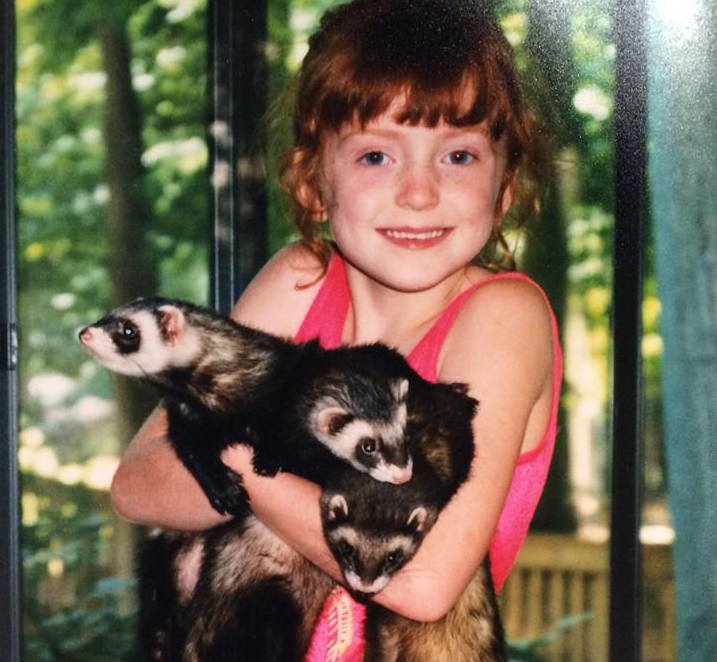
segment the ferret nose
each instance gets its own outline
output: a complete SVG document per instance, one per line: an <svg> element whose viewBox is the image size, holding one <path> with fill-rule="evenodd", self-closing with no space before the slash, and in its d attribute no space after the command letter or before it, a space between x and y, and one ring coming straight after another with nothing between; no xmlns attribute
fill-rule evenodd
<svg viewBox="0 0 717 662"><path fill-rule="evenodd" d="M86 327L78 332L78 337L81 343L86 344L90 342L92 338L92 331L90 327Z"/></svg>
<svg viewBox="0 0 717 662"><path fill-rule="evenodd" d="M394 467L392 473L392 482L396 484L400 484L408 482L412 476L412 466L413 465L409 464L404 467Z"/></svg>

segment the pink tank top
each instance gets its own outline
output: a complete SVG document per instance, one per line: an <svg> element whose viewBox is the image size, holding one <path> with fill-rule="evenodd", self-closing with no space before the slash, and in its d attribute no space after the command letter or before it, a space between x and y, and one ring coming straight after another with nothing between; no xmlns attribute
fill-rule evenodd
<svg viewBox="0 0 717 662"><path fill-rule="evenodd" d="M549 311L552 330L553 359L552 400L549 420L541 441L535 448L519 456L510 488L490 545L491 568L495 589L499 592L516 559L543 490L553 452L557 428L557 417L562 375L562 356L556 319L544 291L527 276L518 272L507 272L493 275L473 285L456 297L406 357L410 365L426 380L437 382L437 361L444 341L465 301L480 287L497 280L520 280L530 283L542 294ZM363 655L363 629L364 607L352 599L346 590L338 586L328 598L316 627L306 662L359 662ZM340 345L350 302L350 295L343 259L335 253L330 262L326 276L295 338L297 342L317 338L323 347L330 348Z"/></svg>

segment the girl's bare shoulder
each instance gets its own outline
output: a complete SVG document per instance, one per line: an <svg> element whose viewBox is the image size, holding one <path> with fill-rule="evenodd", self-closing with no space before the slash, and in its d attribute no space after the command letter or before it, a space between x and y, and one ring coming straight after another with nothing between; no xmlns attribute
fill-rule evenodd
<svg viewBox="0 0 717 662"><path fill-rule="evenodd" d="M301 244L296 243L283 248L274 255L257 274L241 296L232 313L232 317L243 323L283 337L291 337L296 333L323 281L322 265L317 257Z"/></svg>
<svg viewBox="0 0 717 662"><path fill-rule="evenodd" d="M533 382L532 386L539 389L551 372L552 358L552 326L550 310L543 294L535 284L525 279L489 277L483 286L477 288L469 297L461 309L445 343L440 372L441 379L459 379L466 369L474 374L464 375L467 379L494 376L508 370Z"/></svg>

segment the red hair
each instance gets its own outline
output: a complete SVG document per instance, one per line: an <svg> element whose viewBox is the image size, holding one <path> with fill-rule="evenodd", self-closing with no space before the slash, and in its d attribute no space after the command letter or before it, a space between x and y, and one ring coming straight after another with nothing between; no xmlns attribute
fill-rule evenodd
<svg viewBox="0 0 717 662"><path fill-rule="evenodd" d="M305 243L326 264L330 251L320 224L314 221L323 207L320 195L321 160L325 137L351 121L364 125L383 114L398 97L406 101L395 117L396 122L434 126L443 121L456 127L486 123L494 142L505 138L508 160L497 204L492 246L488 250L498 247L512 267L512 256L504 235L504 221L499 210L504 190L515 182L513 225L521 226L539 207L539 193L545 150L536 118L525 102L516 75L513 52L494 17L476 0L357 0L325 12L317 32L309 39L309 49L297 77L293 113L294 145L282 167L282 183L298 204L293 219Z"/></svg>

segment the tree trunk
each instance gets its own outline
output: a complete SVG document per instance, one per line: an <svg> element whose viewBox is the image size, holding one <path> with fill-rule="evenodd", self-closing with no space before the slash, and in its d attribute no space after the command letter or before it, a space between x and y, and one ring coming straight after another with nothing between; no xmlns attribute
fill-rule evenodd
<svg viewBox="0 0 717 662"><path fill-rule="evenodd" d="M147 235L152 223L152 213L144 192L144 169L142 165L142 123L138 100L132 86L130 48L125 29L123 25L109 25L100 30L104 65L107 76L105 118L105 137L107 168L107 180L110 192L108 215L108 232L110 248L111 306L115 306L142 295L156 294L157 282L155 259L150 247ZM149 412L147 393L132 382L117 379L118 407L122 414L119 424L119 439L126 444Z"/></svg>
<svg viewBox="0 0 717 662"><path fill-rule="evenodd" d="M105 123L106 172L110 195L108 210L109 264L111 283L111 307L143 295L155 294L157 281L155 261L146 235L153 217L144 192L144 169L142 165L142 123L138 100L132 85L130 48L124 24L105 24L100 30L100 40L107 79L106 88ZM118 376L115 380L116 421L118 438L123 448L127 444L148 414L154 400L146 390L133 381ZM133 575L135 539L132 525L117 519L115 525L114 563L116 574L126 576Z"/></svg>
<svg viewBox="0 0 717 662"><path fill-rule="evenodd" d="M648 95L649 139L651 146L649 170L659 293L662 304L661 327L664 343L663 366L663 408L669 496L676 536L674 547L679 657L683 660L717 660L717 556L714 549L717 538L717 455L713 449L717 435L717 194L714 187L717 180L717 90L714 83L714 71L717 64L717 22L713 6L704 0L683 8L678 19L660 14L662 3L648 2Z"/></svg>

